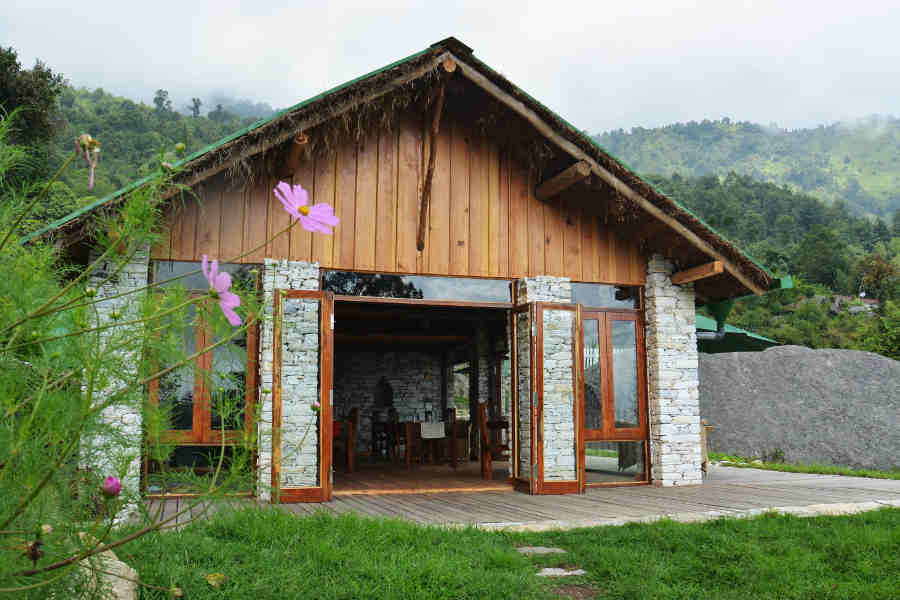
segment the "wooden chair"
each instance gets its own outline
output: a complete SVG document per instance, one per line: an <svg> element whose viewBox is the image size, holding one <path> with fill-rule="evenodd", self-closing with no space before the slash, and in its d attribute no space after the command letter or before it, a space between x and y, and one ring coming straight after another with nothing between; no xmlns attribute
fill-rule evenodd
<svg viewBox="0 0 900 600"><path fill-rule="evenodd" d="M359 407L353 407L350 412L347 420L335 422L336 424L340 424L340 431L335 433L333 441L335 446L341 446L346 455L346 465L348 473L353 473L355 469L355 464L356 444L359 426Z"/></svg>
<svg viewBox="0 0 900 600"><path fill-rule="evenodd" d="M509 454L510 450L508 444L494 444L491 439L489 432L487 416L487 407L486 403L479 403L478 408L478 416L481 435L481 470L482 478L486 480L492 480L493 476L492 463L494 459L501 460L509 460Z"/></svg>

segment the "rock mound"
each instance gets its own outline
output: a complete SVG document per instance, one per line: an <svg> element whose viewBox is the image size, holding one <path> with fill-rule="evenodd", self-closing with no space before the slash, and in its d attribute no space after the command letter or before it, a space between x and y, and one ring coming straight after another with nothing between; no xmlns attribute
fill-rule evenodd
<svg viewBox="0 0 900 600"><path fill-rule="evenodd" d="M779 346L764 351L700 355L700 414L717 428L710 435L710 450L745 456L771 456L780 450L786 462L827 463L861 468L888 469L900 466L900 362L873 353L849 350L814 350L799 346Z"/></svg>

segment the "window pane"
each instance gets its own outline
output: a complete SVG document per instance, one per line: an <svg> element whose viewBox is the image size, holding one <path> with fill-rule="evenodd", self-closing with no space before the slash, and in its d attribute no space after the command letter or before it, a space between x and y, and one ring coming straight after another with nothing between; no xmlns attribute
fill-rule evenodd
<svg viewBox="0 0 900 600"><path fill-rule="evenodd" d="M602 429L602 399L601 358L597 320L584 320L583 327L584 336L583 340L584 356L584 391L585 419L584 428L589 429Z"/></svg>
<svg viewBox="0 0 900 600"><path fill-rule="evenodd" d="M637 354L635 325L634 321L611 320L611 327L613 354L613 382L614 388L615 428L633 428L639 426L638 382L637 365Z"/></svg>
<svg viewBox="0 0 900 600"><path fill-rule="evenodd" d="M644 442L640 441L631 442L585 442L585 483L647 481L646 470L644 462Z"/></svg>
<svg viewBox="0 0 900 600"><path fill-rule="evenodd" d="M210 395L210 425L214 432L221 429L223 416L226 430L243 429L245 412L246 368L247 361L246 342L246 330L226 344L217 347L213 350Z"/></svg>
<svg viewBox="0 0 900 600"><path fill-rule="evenodd" d="M340 295L414 299L443 300L475 302L511 302L509 280L495 279L476 279L460 277L444 277L361 273L342 271L325 271L323 275L323 290Z"/></svg>
<svg viewBox="0 0 900 600"><path fill-rule="evenodd" d="M186 365L160 378L158 382L158 403L164 414L168 415L170 428L174 430L193 430L194 380L194 369L192 365ZM195 322L196 312L194 305L190 305L186 309L187 313L185 321L188 325L183 328L183 355L188 356L196 352L196 329L193 324Z"/></svg>
<svg viewBox="0 0 900 600"><path fill-rule="evenodd" d="M572 296L573 302L589 307L602 308L619 308L634 309L638 308L639 287L619 286L600 284L572 283Z"/></svg>

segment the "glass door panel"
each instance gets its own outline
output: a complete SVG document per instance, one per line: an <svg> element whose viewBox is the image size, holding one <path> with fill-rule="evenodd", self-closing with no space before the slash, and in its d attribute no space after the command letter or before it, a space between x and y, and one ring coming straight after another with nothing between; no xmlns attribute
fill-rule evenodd
<svg viewBox="0 0 900 600"><path fill-rule="evenodd" d="M585 429L603 430L603 417L602 410L603 396L602 371L600 361L602 353L599 335L599 320L584 318L583 323L583 362L584 384L584 425Z"/></svg>
<svg viewBox="0 0 900 600"><path fill-rule="evenodd" d="M614 423L616 429L632 429L640 426L640 405L638 393L637 340L634 321L611 320L612 370L613 389Z"/></svg>
<svg viewBox="0 0 900 600"><path fill-rule="evenodd" d="M638 312L582 311L582 405L583 453L581 457L584 485L647 482L646 453L648 433L642 334Z"/></svg>

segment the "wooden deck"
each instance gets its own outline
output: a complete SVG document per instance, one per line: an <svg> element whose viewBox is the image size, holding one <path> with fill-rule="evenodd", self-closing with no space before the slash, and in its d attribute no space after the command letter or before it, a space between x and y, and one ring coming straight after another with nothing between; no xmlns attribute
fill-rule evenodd
<svg viewBox="0 0 900 600"><path fill-rule="evenodd" d="M662 515L706 514L712 511L726 515L775 507L882 501L900 502L900 481L850 477L807 475L732 468L714 467L708 480L701 486L660 488L649 486L606 488L592 488L582 495L550 496L533 496L505 491L491 491L448 493L400 493L376 495L369 493L352 493L337 495L330 503L280 505L280 509L300 515L321 511L340 513L352 512L371 517L406 519L424 524L464 524L484 527L583 526L651 518ZM169 499L164 514L174 514L185 500Z"/></svg>
<svg viewBox="0 0 900 600"><path fill-rule="evenodd" d="M334 476L333 496L337 496L453 493L494 491L495 492L512 492L511 484L507 482L508 474L508 462L499 462L493 465L493 481L482 480L478 462L466 461L460 463L455 471L448 465L415 465L410 468L403 464L382 463L358 465L356 471L350 474L336 470Z"/></svg>

